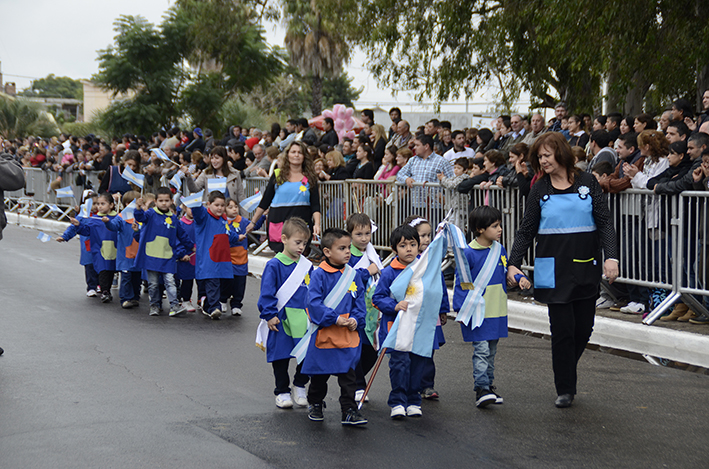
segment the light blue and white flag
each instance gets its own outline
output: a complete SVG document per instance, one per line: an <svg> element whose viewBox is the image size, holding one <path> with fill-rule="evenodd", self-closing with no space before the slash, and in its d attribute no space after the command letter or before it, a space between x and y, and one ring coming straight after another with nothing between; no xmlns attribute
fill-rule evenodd
<svg viewBox="0 0 709 469"><path fill-rule="evenodd" d="M182 186L182 180L183 172L179 171L170 179L169 184L176 188L178 191L181 190Z"/></svg>
<svg viewBox="0 0 709 469"><path fill-rule="evenodd" d="M93 202L92 197L91 199L90 197L86 199L85 203L81 205L80 210L78 217L89 218L91 214Z"/></svg>
<svg viewBox="0 0 709 469"><path fill-rule="evenodd" d="M71 186L65 186L67 187L57 189L56 192L56 197L59 198L73 198L75 197Z"/></svg>
<svg viewBox="0 0 709 469"><path fill-rule="evenodd" d="M251 212L257 208L260 203L262 199L262 193L258 193L253 196L247 198L241 201L240 205L248 212Z"/></svg>
<svg viewBox="0 0 709 469"><path fill-rule="evenodd" d="M39 240L45 243L51 240L52 239L51 236L47 234L40 231L37 237Z"/></svg>
<svg viewBox="0 0 709 469"><path fill-rule="evenodd" d="M199 192L191 195L187 197L183 197L180 199L181 203L190 208L198 207L198 206L202 205L202 201L204 192L204 190Z"/></svg>
<svg viewBox="0 0 709 469"><path fill-rule="evenodd" d="M216 177L207 179L207 188L209 193L215 191L219 191L226 194L226 189L227 177Z"/></svg>
<svg viewBox="0 0 709 469"><path fill-rule="evenodd" d="M55 204L48 204L48 206L52 212L64 213L63 212L56 204Z"/></svg>
<svg viewBox="0 0 709 469"><path fill-rule="evenodd" d="M159 159L164 161L173 163L172 162L162 149L156 148L155 148L151 150Z"/></svg>
<svg viewBox="0 0 709 469"><path fill-rule="evenodd" d="M460 228L454 224L448 222L444 222L444 231L448 241L449 245L452 249L456 265L456 273L460 281L462 290L472 290L474 286L468 262L464 252L468 245L465 236Z"/></svg>
<svg viewBox="0 0 709 469"><path fill-rule="evenodd" d="M432 357L436 326L438 322L442 299L443 289L441 278L441 264L447 248L445 235L439 233L418 260L408 265L400 275L395 279L390 288L391 293L397 302L402 301L408 301L407 311L400 311L381 347L404 352L412 352L420 356Z"/></svg>
<svg viewBox="0 0 709 469"><path fill-rule="evenodd" d="M468 325L473 329L477 328L483 323L485 316L485 301L483 294L489 283L497 267L502 251L502 247L499 242L494 241L488 252L486 259L474 282L474 288L468 292L456 317L456 321ZM456 268L456 274L458 274L458 268ZM468 274L470 272L468 267Z"/></svg>
<svg viewBox="0 0 709 469"><path fill-rule="evenodd" d="M136 206L136 204L135 200L134 200L123 209L119 214L123 220L129 220L134 218L134 214Z"/></svg>
<svg viewBox="0 0 709 469"><path fill-rule="evenodd" d="M124 179L138 186L142 189L144 185L144 180L145 176L141 174L137 174L133 171L127 166L126 166L123 171L121 175Z"/></svg>

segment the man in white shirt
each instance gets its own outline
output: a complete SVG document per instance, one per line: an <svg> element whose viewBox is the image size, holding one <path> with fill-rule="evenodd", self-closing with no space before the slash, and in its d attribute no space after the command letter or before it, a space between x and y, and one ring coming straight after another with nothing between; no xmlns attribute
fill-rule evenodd
<svg viewBox="0 0 709 469"><path fill-rule="evenodd" d="M475 151L470 148L465 147L465 133L459 130L453 131L452 137L453 147L444 154L443 157L452 164L457 159L462 157L469 158L475 158Z"/></svg>

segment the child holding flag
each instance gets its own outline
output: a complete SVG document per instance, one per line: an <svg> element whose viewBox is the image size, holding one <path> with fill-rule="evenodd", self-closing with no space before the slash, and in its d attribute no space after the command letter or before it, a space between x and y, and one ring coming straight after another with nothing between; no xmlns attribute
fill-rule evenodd
<svg viewBox="0 0 709 469"><path fill-rule="evenodd" d="M93 263L90 245L90 239L88 236L80 235L80 265L84 266L87 289L86 297L96 297L98 285L98 274L94 268ZM82 209L77 217L81 218L90 216L96 213L97 207L95 203L97 197L96 193L90 190L85 190L82 197ZM56 242L66 242L73 238L77 233L77 226L70 224L62 235L56 238Z"/></svg>
<svg viewBox="0 0 709 469"><path fill-rule="evenodd" d="M187 245L183 244L181 248L188 253L189 259L186 261L178 258L176 273L176 279L179 280L179 287L178 298L182 301L182 305L188 313L197 311L192 303L191 298L195 276L195 260L196 256L195 233L194 221L191 208L183 204L180 207L182 215L179 222L189 241ZM203 296L200 288L198 284L198 298Z"/></svg>
<svg viewBox="0 0 709 469"><path fill-rule="evenodd" d="M232 265L233 267L233 277L225 282L227 287L222 289L221 296L222 311L227 312L227 302L231 296L230 308L232 316L241 316L242 312L243 301L248 273L248 241L246 238L246 227L249 223L248 219L240 215L239 206L234 199L229 199L226 209L227 221L228 226L239 235L239 240L237 244L230 247Z"/></svg>
<svg viewBox="0 0 709 469"><path fill-rule="evenodd" d="M340 404L342 413L341 424L346 425L364 425L368 421L359 413L355 400L355 393L357 386L355 367L359 360L361 348L360 331L364 330L365 318L364 286L356 270L349 266L351 237L348 232L334 227L324 232L321 242L322 249L325 259L313 273L309 286L309 313L310 319L317 329L310 337L306 356L303 361L302 372L312 378L308 391L309 419L315 421L323 421L324 398L327 394L327 381L331 375L337 375L341 391Z"/></svg>
<svg viewBox="0 0 709 469"><path fill-rule="evenodd" d="M139 243L134 237L135 231L133 227L134 217L134 206L133 201L141 195L137 191L127 191L122 198L122 203L126 208L116 217L110 220L105 216L103 220L109 230L117 233L117 256L116 267L121 273L121 278L119 290L119 296L122 308L131 308L139 306L141 279L141 270L135 266L135 259L138 251Z"/></svg>
<svg viewBox="0 0 709 469"><path fill-rule="evenodd" d="M309 377L301 372L302 364L297 365L293 382L294 388L290 393L290 380L288 370L292 351L296 344L296 339L302 338L306 333L308 326L308 318L306 310L308 305L308 287L312 265L302 254L311 236L311 232L306 222L300 218L294 217L285 221L282 227L281 240L285 248L266 264L262 277L261 290L258 305L262 322L266 322L268 329L266 344L266 357L268 362L272 364L275 381L276 406L280 408L292 408L294 402L302 408L308 404L305 386L308 382Z"/></svg>
<svg viewBox="0 0 709 469"><path fill-rule="evenodd" d="M501 224L502 216L498 209L488 206L480 206L472 210L469 217L469 226L476 237L464 251L467 264L456 268L468 268L470 274L468 278L473 279L473 285L464 290L461 284L461 274L456 275L453 305L458 315L456 320L461 323L461 328L464 341L474 343L473 363L476 398L475 406L483 408L491 404L502 404L503 400L495 391L493 384L495 359L499 338L508 336L507 323L506 262L506 252L499 242L502 232ZM522 288L529 288L532 284L525 278L518 279ZM478 310L477 317L474 310Z"/></svg>

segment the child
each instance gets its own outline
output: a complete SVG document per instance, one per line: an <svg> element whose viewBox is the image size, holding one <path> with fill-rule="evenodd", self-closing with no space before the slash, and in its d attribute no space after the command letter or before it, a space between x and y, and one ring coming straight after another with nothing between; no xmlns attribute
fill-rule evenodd
<svg viewBox="0 0 709 469"><path fill-rule="evenodd" d="M467 325L461 321L461 328L464 341L474 343L473 365L477 407L483 408L490 404L502 404L503 400L495 391L493 384L494 374L494 362L499 338L507 336L506 250L498 244L502 233L500 210L489 206L478 206L470 213L469 222L475 238L465 250L465 254L475 290L463 290L460 283L460 275L457 275L454 293L454 310L459 313L468 296L474 301L475 292L480 290L478 299L484 301L485 317L480 327L472 328L472 321ZM489 261L495 264L489 279L479 277ZM522 288L528 288L532 285L526 277L518 276L517 280ZM496 245L499 249L494 258L489 257Z"/></svg>
<svg viewBox="0 0 709 469"><path fill-rule="evenodd" d="M195 312L196 309L192 303L191 298L193 287L193 281L195 278L195 265L196 251L194 221L191 209L183 204L180 208L183 215L179 221L182 228L190 242L188 245L183 245L182 249L189 253L189 260L185 261L178 259L176 271L176 279L180 280L180 285L178 293L178 299L182 301L182 305L186 312ZM198 298L204 295L198 292Z"/></svg>
<svg viewBox="0 0 709 469"><path fill-rule="evenodd" d="M93 264L90 246L90 239L88 236L80 235L80 265L83 265L85 270L85 279L87 287L86 297L96 297L98 285L98 274L95 270ZM91 212L89 216L96 213L97 209L96 203L97 194L90 190L85 190L81 200L82 204L86 204L89 199L91 202ZM77 233L77 226L70 224L62 235L55 240L58 242L66 242L73 238Z"/></svg>
<svg viewBox="0 0 709 469"><path fill-rule="evenodd" d="M347 220L346 227L352 239L350 250L351 254L348 264L357 270L360 279L365 288L365 299L366 315L365 328L361 331L360 336L362 343L360 360L355 369L357 376L357 390L354 399L359 402L363 396L366 385L365 377L377 361L377 348L372 345L379 343L374 339L379 320L379 312L372 304L371 298L374 292L382 264L370 242L372 234L372 224L369 216L363 213L352 214Z"/></svg>
<svg viewBox="0 0 709 469"><path fill-rule="evenodd" d="M238 243L238 234L228 227L225 213L226 205L225 195L219 191L213 191L209 194L207 207L199 206L192 208L195 225L196 257L196 267L195 272L198 282L202 281L206 296L202 311L204 315L216 320L220 318L221 312L219 301L221 293L221 279L233 279L233 270L231 260L230 245Z"/></svg>
<svg viewBox="0 0 709 469"><path fill-rule="evenodd" d="M136 268L147 271L150 305L149 316L159 316L162 309L162 296L160 292L159 281L160 273L162 276L170 307L169 317L181 316L186 312L178 300L175 282L176 264L175 256L185 261L189 260L189 254L180 247L189 244L190 240L183 231L174 214L171 210L172 200L172 193L168 187L160 187L157 192L155 207L146 211L145 204L141 197L136 200L135 220L142 224L139 249L135 264Z"/></svg>
<svg viewBox="0 0 709 469"><path fill-rule="evenodd" d="M434 387L435 377L435 365L432 352L431 357L420 357L424 362L421 381L422 396L426 399L432 400L440 397ZM442 328L447 322L447 314L450 309L450 305L445 282L444 274L440 273L443 286L443 294L439 316L439 324L437 324L433 348L434 351L445 343L445 339ZM419 250L419 256L428 247L431 241L432 228L429 222L422 218L414 216L408 216L405 222L416 229L420 239Z"/></svg>
<svg viewBox="0 0 709 469"><path fill-rule="evenodd" d="M277 408L292 408L294 402L301 407L308 405L306 387L309 377L301 372L302 364L297 365L293 382L294 388L291 393L288 369L292 351L299 339L305 335L308 325L307 315L309 274L312 269L312 264L302 256L311 235L310 229L304 220L294 217L285 221L282 228L281 240L285 248L266 264L262 277L261 290L258 305L261 319L267 322L269 331L266 342L267 362L272 364L276 386L274 391Z"/></svg>
<svg viewBox="0 0 709 469"><path fill-rule="evenodd" d="M128 309L139 306L141 279L141 270L135 266L135 259L138 251L139 243L134 239L133 218L134 214L130 211L124 211L117 217L109 220L106 216L103 220L109 230L117 233L117 256L116 267L121 273L121 279L119 291L119 296L122 308ZM127 206L137 198L140 197L140 193L136 191L128 191L123 195L122 200L123 205Z"/></svg>
<svg viewBox="0 0 709 469"><path fill-rule="evenodd" d="M222 289L220 302L224 313L227 311L227 301L231 295L231 314L234 316L241 316L243 301L248 273L248 242L246 238L246 227L249 223L249 220L240 216L240 207L235 200L229 199L227 204L226 211L228 226L236 232L239 236L239 240L237 244L230 247L231 256L231 260L233 267L233 278L225 282L227 288Z"/></svg>
<svg viewBox="0 0 709 469"><path fill-rule="evenodd" d="M105 216L109 220L117 216L113 197L108 193L103 193L98 196L96 203L97 214L88 218L75 219L71 218L71 223L77 227L77 233L89 238L93 266L98 273L98 279L101 292L101 302L106 303L113 301L110 291L115 273L117 252L116 245L117 240L116 233L109 231L102 220Z"/></svg>
<svg viewBox="0 0 709 469"><path fill-rule="evenodd" d="M332 227L324 232L321 242L322 249L325 259L313 273L308 289L310 298L308 310L311 322L319 327L311 337L307 353L303 361L302 373L312 376L308 392L309 419L315 421L323 421L323 401L327 393L327 381L332 374L337 375L341 391L340 400L342 414L341 425L362 425L368 422L359 412L355 400L357 385L355 366L359 361L361 349L360 331L364 330L365 318L364 287L357 272L349 266L351 237L346 231Z"/></svg>
<svg viewBox="0 0 709 469"><path fill-rule="evenodd" d="M404 269L417 258L419 245L419 236L415 228L405 224L396 228L390 236L391 247L397 255L390 265L384 268L372 299L373 304L382 312L381 325L379 332L379 343L383 343L389 330L393 324L399 311L408 309L408 302L404 301L397 302L391 296L390 287L393 282ZM421 380L424 362L422 357L412 353L393 350L388 350L389 355L390 379L392 389L389 396L388 404L391 408L390 418L398 419L408 416L414 417L421 416Z"/></svg>
<svg viewBox="0 0 709 469"><path fill-rule="evenodd" d="M607 177L613 174L614 170L613 166L608 161L603 161L596 164L592 169L592 173L596 178L599 182L604 176Z"/></svg>
<svg viewBox="0 0 709 469"><path fill-rule="evenodd" d="M450 197L452 197L452 203L453 212L451 222L462 229L465 230L465 220L464 216L468 205L469 196L464 194L459 194L456 189L461 182L469 178L467 171L469 166L469 162L468 158L462 157L454 161L453 171L455 176L452 178L448 178L442 173L438 173L438 178L442 187L449 190Z"/></svg>

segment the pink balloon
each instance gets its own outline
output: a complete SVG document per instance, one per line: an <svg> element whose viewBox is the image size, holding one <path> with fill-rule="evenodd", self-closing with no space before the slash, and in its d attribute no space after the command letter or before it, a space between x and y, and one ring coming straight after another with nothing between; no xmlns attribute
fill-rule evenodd
<svg viewBox="0 0 709 469"><path fill-rule="evenodd" d="M322 114L325 118L326 117L334 118L334 116L333 112L329 110L325 110Z"/></svg>
<svg viewBox="0 0 709 469"><path fill-rule="evenodd" d="M351 129L354 127L355 123L354 119L350 116L345 121L345 126L347 129Z"/></svg>
<svg viewBox="0 0 709 469"><path fill-rule="evenodd" d="M344 131L345 129L345 125L343 121L341 120L336 120L334 123L335 130L339 132L340 131Z"/></svg>
<svg viewBox="0 0 709 469"><path fill-rule="evenodd" d="M354 109L352 108L347 108L345 112L345 115L347 119L351 118L354 112Z"/></svg>
<svg viewBox="0 0 709 469"><path fill-rule="evenodd" d="M356 136L355 132L350 130L350 131L346 133L346 136L351 139L352 139Z"/></svg>

